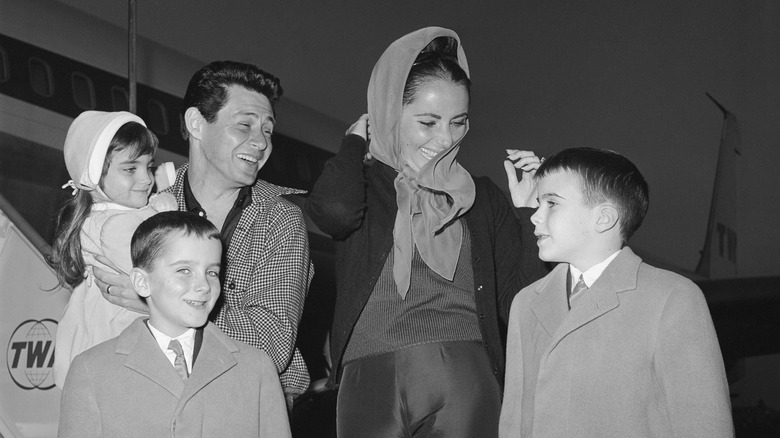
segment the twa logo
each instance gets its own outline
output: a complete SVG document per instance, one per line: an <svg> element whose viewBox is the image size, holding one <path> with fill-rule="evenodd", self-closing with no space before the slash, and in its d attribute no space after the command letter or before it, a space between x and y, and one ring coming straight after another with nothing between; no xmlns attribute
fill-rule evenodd
<svg viewBox="0 0 780 438"><path fill-rule="evenodd" d="M21 388L27 390L37 389L44 390L51 389L54 385L52 373L52 367L54 360L54 333L56 333L57 321L50 319L42 320L26 320L17 327L9 340L6 357L8 370L15 384Z"/></svg>

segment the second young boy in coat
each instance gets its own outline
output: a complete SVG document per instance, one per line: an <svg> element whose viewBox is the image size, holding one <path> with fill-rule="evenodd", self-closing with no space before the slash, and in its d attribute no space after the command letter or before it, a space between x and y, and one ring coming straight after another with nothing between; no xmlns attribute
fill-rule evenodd
<svg viewBox="0 0 780 438"><path fill-rule="evenodd" d="M509 324L506 385L500 421L500 437L733 437L728 387L719 345L703 293L689 280L674 273L647 265L624 244L641 224L648 207L648 185L632 162L614 152L582 148L565 150L545 160L535 175L540 206L532 217L541 260L560 263L549 275L523 289L514 299Z"/></svg>

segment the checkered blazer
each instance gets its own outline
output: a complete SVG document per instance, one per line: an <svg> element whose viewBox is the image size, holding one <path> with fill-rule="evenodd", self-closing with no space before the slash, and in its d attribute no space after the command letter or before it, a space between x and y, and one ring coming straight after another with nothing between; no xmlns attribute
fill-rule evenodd
<svg viewBox="0 0 780 438"><path fill-rule="evenodd" d="M252 202L243 211L228 248L222 294L214 323L232 338L265 350L276 366L284 392L289 400L305 391L309 383L309 374L300 352L295 346L298 326L302 316L305 299L314 271L309 255L308 237L304 219L300 210L297 206L281 197L280 195L306 193L299 190L277 186L259 179L252 187ZM175 183L165 191L174 194L182 211L186 210L184 195L184 177L188 167L185 163L178 171Z"/></svg>

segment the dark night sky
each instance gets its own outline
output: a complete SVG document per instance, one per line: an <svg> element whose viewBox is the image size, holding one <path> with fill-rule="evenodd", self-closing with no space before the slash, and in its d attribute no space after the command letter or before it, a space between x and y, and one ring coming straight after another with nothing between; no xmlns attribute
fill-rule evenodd
<svg viewBox="0 0 780 438"><path fill-rule="evenodd" d="M780 275L780 230L773 224L780 205L776 167L780 160L780 2L772 0L739 0L626 2L618 0L572 1L347 1L321 2L294 0L267 3L256 0L138 0L138 34L204 63L218 58L252 62L282 78L286 97L337 120L346 129L365 109L365 92L372 66L389 42L416 28L433 25L453 28L461 35L472 73L471 129L461 151L460 161L474 174L490 175L501 186L506 185L501 162L506 147L531 149L544 156L566 147L585 146L613 149L631 158L643 172L651 185L651 212L631 244L653 258L693 271L704 241L723 114L705 95L707 91L738 117L742 130L742 154L738 169L739 276ZM121 0L58 0L124 28L127 12ZM325 147L335 148L339 138L324 138Z"/></svg>

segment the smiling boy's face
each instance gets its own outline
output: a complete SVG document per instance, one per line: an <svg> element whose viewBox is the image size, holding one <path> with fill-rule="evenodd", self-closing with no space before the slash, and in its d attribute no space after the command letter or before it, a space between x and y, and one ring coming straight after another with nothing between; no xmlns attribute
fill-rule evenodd
<svg viewBox="0 0 780 438"><path fill-rule="evenodd" d="M571 172L563 170L550 173L541 178L537 185L540 206L530 219L535 226L540 258L545 261L570 263L580 270L591 265L594 258L591 242L596 233L594 225L598 215L597 207L586 207L580 184L579 177Z"/></svg>
<svg viewBox="0 0 780 438"><path fill-rule="evenodd" d="M139 295L146 298L150 309L150 324L168 336L176 337L190 328L198 328L206 324L208 316L215 304L221 291L219 279L221 256L221 242L216 239L201 238L194 235L186 236L182 233L176 233L167 237L162 249L149 271L134 267L131 276L134 288Z"/></svg>

